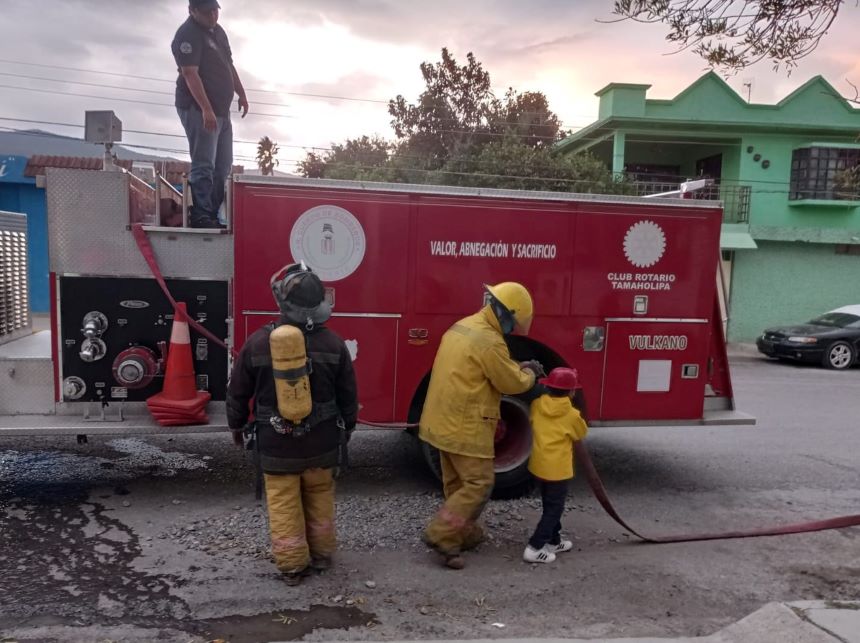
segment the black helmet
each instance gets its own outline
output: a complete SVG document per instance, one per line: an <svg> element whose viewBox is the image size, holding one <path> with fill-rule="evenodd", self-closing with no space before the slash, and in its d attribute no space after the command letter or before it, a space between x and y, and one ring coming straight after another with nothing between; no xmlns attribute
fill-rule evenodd
<svg viewBox="0 0 860 643"><path fill-rule="evenodd" d="M302 261L285 266L272 275L270 283L275 300L279 307L281 313L288 321L310 327L317 324L322 324L331 317L331 306L325 297L325 289L319 277L310 270Z"/></svg>

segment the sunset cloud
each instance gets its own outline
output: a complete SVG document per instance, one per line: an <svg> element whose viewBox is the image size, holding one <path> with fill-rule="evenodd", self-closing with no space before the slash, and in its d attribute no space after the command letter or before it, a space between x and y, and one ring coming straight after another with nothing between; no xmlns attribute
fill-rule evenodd
<svg viewBox="0 0 860 643"><path fill-rule="evenodd" d="M704 63L690 52L674 53L662 26L612 22L611 0L531 0L493 0L416 2L385 0L222 0L222 23L231 38L235 60L247 87L267 92L251 92L252 109L259 115L234 120L236 139L253 142L266 134L282 143L282 169L290 169L305 147L322 147L350 136L369 134L391 135L385 101L401 93L411 100L421 91L420 62L438 59L440 49L446 45L459 60L471 50L491 73L498 94L507 89L543 91L567 127L580 128L596 119L597 101L593 93L609 82L651 83L650 98L671 98L705 71ZM174 32L188 13L184 0L152 0L146 4L129 0L4 0L0 32L0 59L111 72L121 75L110 76L0 62L0 73L31 77L0 76L0 85L88 95L92 97L46 94L4 87L0 116L81 124L85 109L115 109L127 129L174 135L170 137L128 133L125 141L159 148L178 157L186 147L170 96L176 69L168 48ZM776 102L814 74L823 74L839 91L854 96L849 80L860 84L860 68L853 45L860 9L849 5L819 49L788 76L765 62L727 79L744 96L744 83L751 83L754 102ZM237 144L237 162L252 165L252 144ZM80 134L80 130L42 126L66 134ZM294 94L319 94L330 98L313 98ZM336 96L369 100L339 100ZM35 77L63 80L52 83ZM80 82L111 86L91 87ZM0 126L20 126L0 121Z"/></svg>

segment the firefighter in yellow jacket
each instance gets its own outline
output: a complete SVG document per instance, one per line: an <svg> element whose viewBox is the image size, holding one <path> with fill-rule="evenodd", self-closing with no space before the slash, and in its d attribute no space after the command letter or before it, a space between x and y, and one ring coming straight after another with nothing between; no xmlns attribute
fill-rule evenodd
<svg viewBox="0 0 860 643"><path fill-rule="evenodd" d="M533 316L533 302L528 290L518 283L506 282L493 286L485 286L490 302L479 312L456 323L443 336L434 363L419 429L419 437L440 451L445 502L426 528L423 539L444 557L445 564L452 569L461 569L465 564L460 552L478 545L483 539L483 529L476 523L490 496L494 482L494 437L500 414L501 396L520 394L530 390L535 384L537 374L542 370L538 362L516 363L510 356L503 336L516 331L527 335Z"/></svg>

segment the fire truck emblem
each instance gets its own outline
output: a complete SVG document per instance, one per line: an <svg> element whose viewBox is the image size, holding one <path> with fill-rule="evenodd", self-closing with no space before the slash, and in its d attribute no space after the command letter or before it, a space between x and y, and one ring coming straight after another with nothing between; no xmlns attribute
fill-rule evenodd
<svg viewBox="0 0 860 643"><path fill-rule="evenodd" d="M348 211L338 206L330 205L322 205L309 209L301 215L293 226L290 239L291 252L295 261L303 261L315 271L323 281L329 282L344 279L353 273L362 263L366 248L366 237L360 222Z"/></svg>
<svg viewBox="0 0 860 643"><path fill-rule="evenodd" d="M639 268L647 268L656 264L662 257L665 251L666 243L666 237L659 225L650 221L640 221L629 228L625 236L623 246L625 255L629 262Z"/></svg>

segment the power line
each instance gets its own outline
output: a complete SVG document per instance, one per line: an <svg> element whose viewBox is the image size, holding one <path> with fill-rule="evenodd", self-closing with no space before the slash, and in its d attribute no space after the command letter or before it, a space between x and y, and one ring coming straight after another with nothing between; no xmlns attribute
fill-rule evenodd
<svg viewBox="0 0 860 643"><path fill-rule="evenodd" d="M627 142L678 144L725 146L736 146L741 144L716 142L712 140L690 141L681 141L669 139L662 140L654 139L633 139L627 138ZM82 129L85 127L79 124L5 117L0 117L0 120L5 121L67 127ZM133 133L156 136L186 139L185 135L179 134L162 133L142 130L127 129L123 128L124 133ZM306 150L335 151L332 147L313 145L301 145L279 144L283 148L293 148ZM233 143L257 145L258 141L234 139ZM440 131L464 133L473 133L469 130L436 130ZM585 137L579 140L586 141L590 140L597 141L602 137ZM447 160L473 160L466 157L452 157ZM406 155L401 158L420 158ZM513 135L518 138L523 137L529 138L528 135L519 136Z"/></svg>
<svg viewBox="0 0 860 643"><path fill-rule="evenodd" d="M0 117L0 121L4 121L58 126L82 129L85 127L79 124ZM722 178L721 183L735 183L743 185L755 183L779 185L788 185L788 182L751 179L747 180ZM129 129L124 129L124 133L132 133L151 136L185 139L185 135L161 133L143 130ZM450 157L447 161L486 165L492 162L468 157ZM283 144L278 147L317 151L333 151L333 148ZM657 183L667 183L682 182L690 177L683 175L675 175L661 174L665 179ZM257 145L257 141L234 139L233 143L249 145ZM409 160L423 160L423 157L400 154L398 158ZM165 148L150 148L173 153L188 154L183 150L169 150ZM372 168L381 166L367 165L353 166L341 164L336 164L343 167L357 167ZM290 162L299 162L306 159L280 159ZM144 147L126 143L122 144L131 147ZM18 132L24 134L29 132L12 129ZM50 136L50 134L43 134L33 133L44 136ZM667 139L666 143L677 143ZM694 142L699 145L704 142ZM635 142L635 140L628 139L628 141ZM676 182L670 179L679 179Z"/></svg>
<svg viewBox="0 0 860 643"><path fill-rule="evenodd" d="M175 83L175 80L157 77L144 76L99 70L60 66L6 59L0 59L0 63L41 68L94 74L164 83ZM364 102L388 105L390 100L314 93L300 92L294 92L283 90L275 90L246 88L245 91L281 95L287 95L320 99ZM590 115L576 115L590 118ZM570 124L565 122L561 124Z"/></svg>
<svg viewBox="0 0 860 643"><path fill-rule="evenodd" d="M132 88L114 85L76 81L18 74L14 74L5 72L0 72L0 76L10 77L14 78L67 84L118 90L125 91L132 91L157 95L174 96L174 92L166 92L137 88ZM254 101L254 105L281 107L286 108L291 106L287 104Z"/></svg>
<svg viewBox="0 0 860 643"><path fill-rule="evenodd" d="M41 88L24 87L0 84L0 88L56 95L62 95L81 98L86 98L146 105L175 108L173 104L159 103L135 99L94 95L60 91ZM433 131L439 133L461 133L494 137L509 137L510 133L498 132L475 132L471 130L443 129L434 129ZM247 115L261 117L284 118L295 119L295 116L289 115L262 113L249 111ZM524 134L523 136L536 139L558 141L556 136L532 134Z"/></svg>
<svg viewBox="0 0 860 643"><path fill-rule="evenodd" d="M179 149L123 142L121 144L123 147L163 152L173 154L179 154L188 155L188 149ZM28 131L4 126L0 126L0 130L4 130L21 135L46 138L54 138L56 135L48 133ZM234 155L234 158L245 161L256 162L254 158L242 155Z"/></svg>
<svg viewBox="0 0 860 643"><path fill-rule="evenodd" d="M537 176L459 171L410 167L387 168L378 166L359 164L336 164L341 168L377 170L388 170L394 172L419 172L427 174L490 178L508 179L518 181L549 183L562 183L576 185L589 185L606 186L607 182L588 179L573 179L558 177ZM123 143L123 146L172 153L185 153L185 151L167 148ZM789 194L791 190L773 190L757 189L750 192L754 194ZM0 126L0 129L15 131L23 135L40 136L46 137L51 135L35 132L28 132ZM241 156L235 156L236 159L251 162L256 162L251 157ZM280 159L289 162L298 162L298 159ZM624 183L617 184L623 188Z"/></svg>
<svg viewBox="0 0 860 643"><path fill-rule="evenodd" d="M6 117L0 117L0 121L36 124L39 125L47 125L80 129L85 129L85 126L80 124L26 119ZM186 135L156 132L142 130L130 129L123 127L123 133L136 134L161 137L176 138L186 140ZM305 150L312 149L328 151L332 151L332 148L282 144L277 145L282 148L292 148ZM260 142L248 140L233 139L234 144L256 145ZM14 130L23 133L27 132L23 130ZM121 142L122 146L127 143Z"/></svg>
<svg viewBox="0 0 860 643"><path fill-rule="evenodd" d="M175 84L175 80L170 79L96 70L35 63L4 59L0 59L0 63L58 70L105 75L115 77L163 83ZM253 92L280 95L286 95L318 99L363 102L388 105L391 101L387 100L324 94L246 88L246 92ZM17 77L85 85L104 87L112 87L110 86L74 81L35 77L19 75ZM584 127L561 120L559 125L574 128ZM128 88L117 88L132 91L149 91L147 90L135 90ZM0 75L17 76L9 73L0 73ZM520 125L520 123L509 122L504 124ZM258 104L268 104L255 101Z"/></svg>
<svg viewBox="0 0 860 643"><path fill-rule="evenodd" d="M165 83L174 83L175 80L106 71L35 63L4 59L0 59L0 63L76 72L96 74ZM309 93L246 88L246 91L271 94L281 94L320 99L349 101L388 104L388 100Z"/></svg>
<svg viewBox="0 0 860 643"><path fill-rule="evenodd" d="M559 183L606 186L610 182L598 181L587 179L571 179L560 177L532 176L474 172L465 172L450 170L441 170L411 167L402 167L390 168L358 164L335 164L339 168L377 170L387 170L393 173L402 172L421 172L427 174L436 174L475 177L508 179L528 182ZM789 190L758 190L751 190L751 194L790 194ZM619 187L623 189L625 183L617 183ZM623 195L623 191L617 193Z"/></svg>
<svg viewBox="0 0 860 643"><path fill-rule="evenodd" d="M56 95L72 96L73 97L95 99L140 104L163 107L175 108L173 104L159 103L136 99L102 96L67 92L38 88L32 88L0 84L0 88ZM249 111L247 115L251 116L281 118L296 118L290 115L262 113Z"/></svg>
<svg viewBox="0 0 860 643"><path fill-rule="evenodd" d="M143 93L166 96L174 96L174 92L168 92L139 88L135 88L99 83L95 83L66 79L52 78L5 72L0 72L0 76L12 78L81 86ZM492 125L507 125L521 127L544 127L546 123L541 123L514 121L493 121ZM288 104L280 103L264 102L253 100L253 105L271 106L287 108L292 106ZM437 119L437 122L457 122L457 119ZM566 124L570 127L581 128L585 125L576 125ZM560 125L564 125L559 121Z"/></svg>

